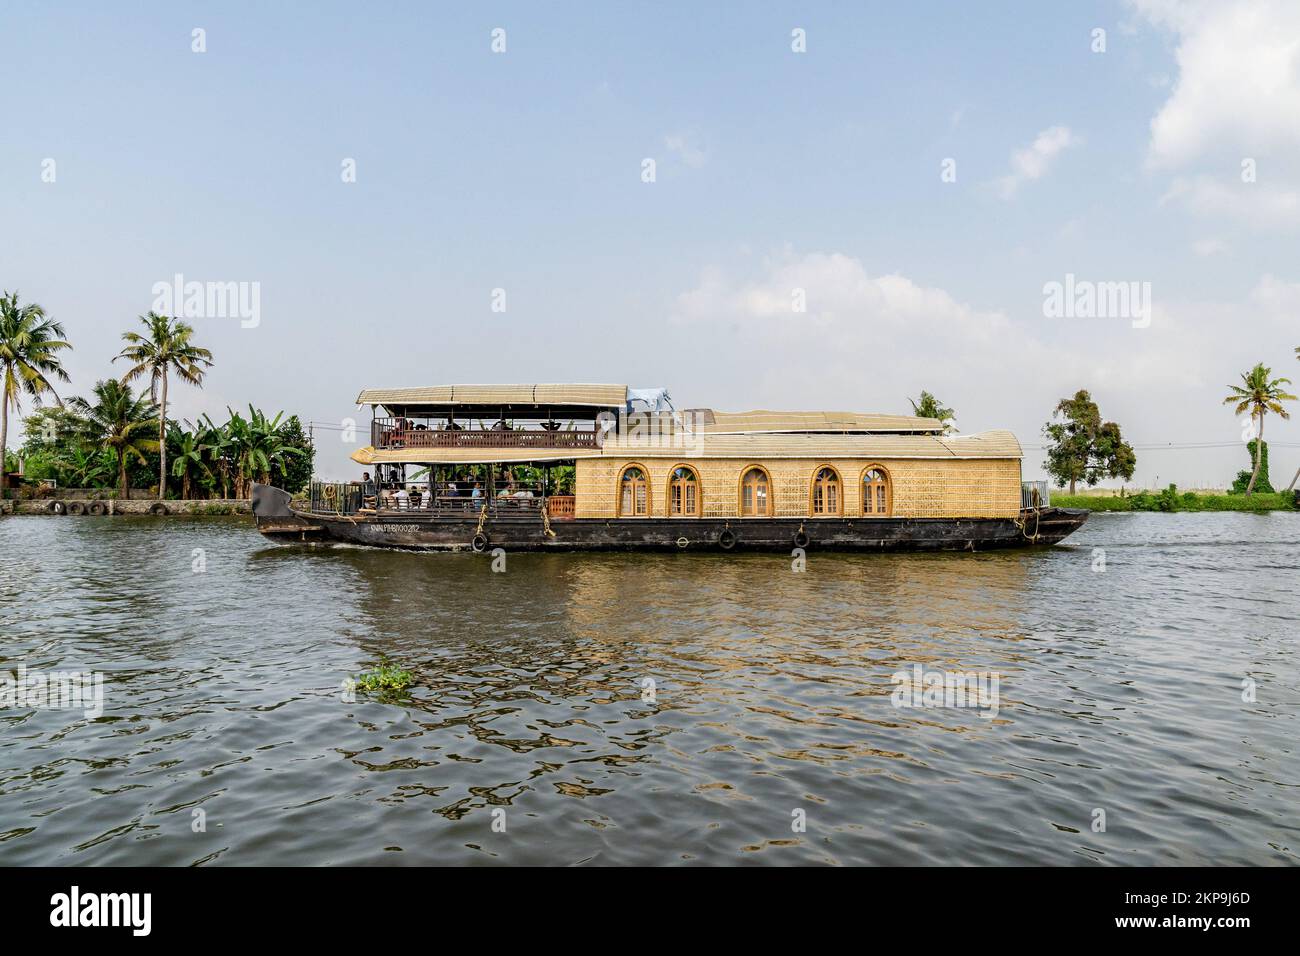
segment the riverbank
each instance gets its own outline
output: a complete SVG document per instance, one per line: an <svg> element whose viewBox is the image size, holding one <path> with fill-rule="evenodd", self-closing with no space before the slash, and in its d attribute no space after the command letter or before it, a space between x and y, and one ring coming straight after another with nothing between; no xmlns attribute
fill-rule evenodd
<svg viewBox="0 0 1300 956"><path fill-rule="evenodd" d="M0 514L66 516L64 517L122 515L189 516L251 514L251 505L248 499L184 499L50 498L42 499L0 501Z"/></svg>
<svg viewBox="0 0 1300 956"><path fill-rule="evenodd" d="M1057 493L1051 494L1051 503L1054 507L1087 509L1095 511L1120 512L1142 511L1185 512L1202 511L1225 512L1250 512L1297 511L1296 496L1291 493L1257 493L1249 497L1232 494L1207 494L1191 492L1178 492L1174 485L1159 492L1144 491L1118 496L1091 494L1072 495Z"/></svg>

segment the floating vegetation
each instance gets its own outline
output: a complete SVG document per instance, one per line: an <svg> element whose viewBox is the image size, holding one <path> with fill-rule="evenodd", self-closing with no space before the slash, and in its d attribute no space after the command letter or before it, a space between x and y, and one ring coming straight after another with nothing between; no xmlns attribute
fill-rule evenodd
<svg viewBox="0 0 1300 956"><path fill-rule="evenodd" d="M385 663L371 670L358 675L355 680L357 689L372 693L399 692L405 690L414 680L412 673L394 665Z"/></svg>

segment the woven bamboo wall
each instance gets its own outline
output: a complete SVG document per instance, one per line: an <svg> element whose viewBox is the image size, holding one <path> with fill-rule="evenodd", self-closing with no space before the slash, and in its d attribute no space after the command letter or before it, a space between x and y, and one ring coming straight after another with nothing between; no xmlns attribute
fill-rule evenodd
<svg viewBox="0 0 1300 956"><path fill-rule="evenodd" d="M627 464L638 464L647 475L651 497L651 518L668 514L668 485L670 472L681 463L693 467L699 476L704 517L738 516L740 476L754 464L766 468L770 478L776 517L804 517L810 514L810 491L814 473L827 464L840 472L845 516L861 515L861 474L870 464L882 467L890 475L894 517L1007 517L1020 513L1020 462L1016 459L905 459L884 461L788 459L759 460L717 459L674 461L666 459L580 459L576 463L576 518L616 517L617 513L617 483Z"/></svg>

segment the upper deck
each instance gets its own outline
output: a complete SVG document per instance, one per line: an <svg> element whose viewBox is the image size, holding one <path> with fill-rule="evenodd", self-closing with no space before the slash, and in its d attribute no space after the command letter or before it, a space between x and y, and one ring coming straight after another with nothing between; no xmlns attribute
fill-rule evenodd
<svg viewBox="0 0 1300 956"><path fill-rule="evenodd" d="M910 416L824 411L754 411L733 413L698 407L677 412L664 402L650 407L641 393L620 385L535 385L455 385L392 389L367 389L358 396L358 404L370 404L376 413L371 425L370 446L353 456L364 463L387 462L557 461L600 456L617 448L628 451L691 447L696 453L743 453L747 447L796 446L816 455L815 446L835 447L884 442L898 453L944 457L955 451L943 441L943 424L933 419ZM967 451L976 451L974 443L961 442Z"/></svg>

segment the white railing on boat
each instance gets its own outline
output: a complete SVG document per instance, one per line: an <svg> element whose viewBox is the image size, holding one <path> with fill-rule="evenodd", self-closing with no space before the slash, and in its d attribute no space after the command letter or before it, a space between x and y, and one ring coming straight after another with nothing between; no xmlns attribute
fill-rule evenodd
<svg viewBox="0 0 1300 956"><path fill-rule="evenodd" d="M1048 481L1021 481L1021 510L1031 510L1037 508L1047 508L1050 504L1050 493Z"/></svg>

